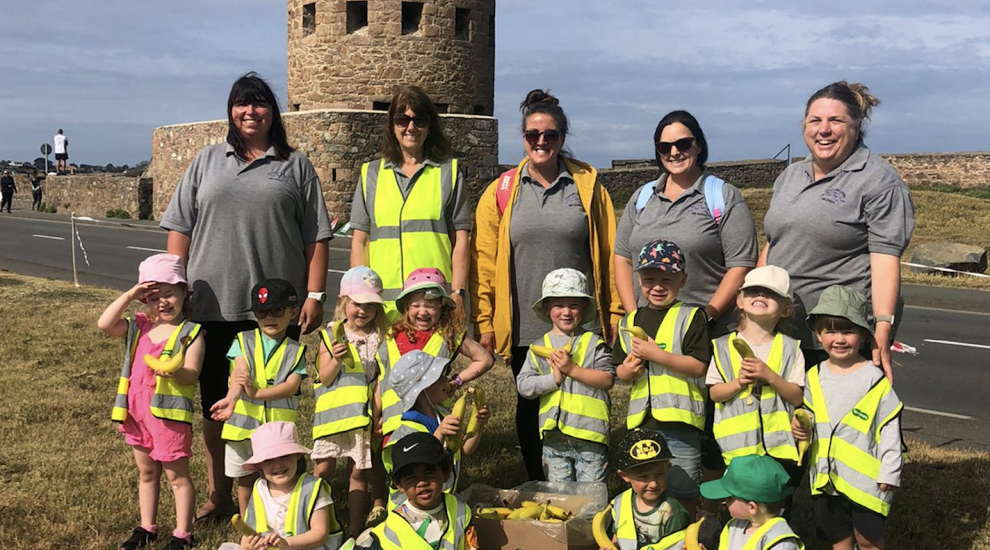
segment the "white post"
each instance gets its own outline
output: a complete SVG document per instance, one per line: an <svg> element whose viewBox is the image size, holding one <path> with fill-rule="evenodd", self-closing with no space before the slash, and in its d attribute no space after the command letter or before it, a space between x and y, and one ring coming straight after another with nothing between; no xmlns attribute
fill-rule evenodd
<svg viewBox="0 0 990 550"><path fill-rule="evenodd" d="M76 217L75 212L71 212L70 223L70 228L71 234L70 239L71 249L71 256L73 279L75 287L80 287L78 281L76 263L76 228L75 223Z"/></svg>

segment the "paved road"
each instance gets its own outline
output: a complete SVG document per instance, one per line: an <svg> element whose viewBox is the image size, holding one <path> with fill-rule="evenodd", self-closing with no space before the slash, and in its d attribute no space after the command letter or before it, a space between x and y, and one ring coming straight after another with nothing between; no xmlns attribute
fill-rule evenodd
<svg viewBox="0 0 990 550"><path fill-rule="evenodd" d="M990 415L985 406L990 385L990 292L906 286L904 292L908 305L898 339L919 349L918 356L894 354L899 365L895 371L897 392L909 408L903 419L904 432L936 444L990 451ZM80 282L122 289L130 288L135 278L139 262L148 255L165 249L166 234L152 222L133 222L124 227L113 223L76 225L90 264L85 263L81 251L77 249L77 260ZM64 217L18 212L0 217L0 268L31 275L71 280L70 225ZM349 239L338 238L332 241L327 292L335 297L341 274L347 268Z"/></svg>

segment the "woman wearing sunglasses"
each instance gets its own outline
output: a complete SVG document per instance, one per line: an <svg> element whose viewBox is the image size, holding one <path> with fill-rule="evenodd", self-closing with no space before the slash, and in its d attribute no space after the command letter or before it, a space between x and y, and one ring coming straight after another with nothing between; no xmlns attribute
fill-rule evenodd
<svg viewBox="0 0 990 550"><path fill-rule="evenodd" d="M909 243L914 225L915 210L907 187L893 167L865 145L864 138L871 111L880 102L865 85L840 81L824 87L813 94L807 102L803 124L804 138L810 157L788 167L775 181L770 206L765 219L766 244L761 255L761 263L777 265L790 271L795 299L795 318L807 365L813 365L827 358L805 322L807 310L813 308L824 288L836 284L851 286L871 299L875 331L872 359L892 379L889 345L893 337L893 327L903 303L900 299L900 258Z"/></svg>
<svg viewBox="0 0 990 550"><path fill-rule="evenodd" d="M404 86L392 97L383 133L382 158L362 165L359 184L354 193L350 222L353 231L350 266L365 265L377 272L382 280L387 312L394 317L394 302L409 274L420 268L439 268L452 286L452 297L463 315L470 257L468 238L471 222L467 191L456 159L452 159L451 143L445 134L435 105L424 91L416 86Z"/></svg>
<svg viewBox="0 0 990 550"><path fill-rule="evenodd" d="M525 360L528 346L546 333L546 325L535 316L531 307L540 298L543 280L550 271L561 268L572 268L586 274L599 307L597 319L584 328L603 331L607 340L622 314L618 298L614 293L611 256L615 227L613 206L607 190L597 182L595 168L573 158L564 146L569 124L557 98L541 90L532 90L521 104L523 118L522 135L526 156L516 168L503 174L485 190L478 203L472 246L471 288L472 312L476 338L489 350L502 356L517 376ZM543 480L542 449L538 424L539 401L517 398L516 426L528 475L531 480Z"/></svg>

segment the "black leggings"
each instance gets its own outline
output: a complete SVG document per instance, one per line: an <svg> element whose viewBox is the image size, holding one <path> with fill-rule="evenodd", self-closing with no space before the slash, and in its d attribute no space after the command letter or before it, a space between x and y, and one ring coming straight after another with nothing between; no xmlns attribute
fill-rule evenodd
<svg viewBox="0 0 990 550"><path fill-rule="evenodd" d="M539 399L527 399L517 393L517 403L515 419L516 423L516 430L527 474L530 481L545 481L542 460L542 442L539 431ZM525 362L529 347L513 347L511 368L512 368L514 382Z"/></svg>

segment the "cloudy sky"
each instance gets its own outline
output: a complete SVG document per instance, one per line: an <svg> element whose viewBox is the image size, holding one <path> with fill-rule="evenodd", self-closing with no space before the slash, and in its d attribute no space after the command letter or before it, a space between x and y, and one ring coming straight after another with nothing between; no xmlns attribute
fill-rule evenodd
<svg viewBox="0 0 990 550"><path fill-rule="evenodd" d="M650 158L654 125L668 110L687 109L698 117L708 137L713 161L771 157L789 142L795 155L806 155L798 126L807 96L829 82L842 79L865 82L883 102L875 112L867 143L881 152L968 151L990 149L990 3L901 0L835 1L828 3L713 0L691 4L645 0L604 1L598 0L498 0L495 110L501 124L500 155L502 162L516 162L522 155L517 106L530 88L548 88L559 97L573 128L568 144L577 157L605 167L612 158ZM164 2L49 0L5 0L0 24L0 159L33 160L59 127L66 129L73 162L131 164L149 158L151 129L168 124L225 118L225 99L232 81L247 70L256 70L274 84L284 104L286 72L286 8L282 0L169 0Z"/></svg>

